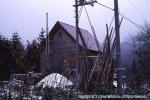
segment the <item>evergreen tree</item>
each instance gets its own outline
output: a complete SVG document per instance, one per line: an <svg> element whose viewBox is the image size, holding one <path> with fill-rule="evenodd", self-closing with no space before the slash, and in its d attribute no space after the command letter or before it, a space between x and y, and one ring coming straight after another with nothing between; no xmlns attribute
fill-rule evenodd
<svg viewBox="0 0 150 100"><path fill-rule="evenodd" d="M46 42L46 35L44 35L45 32L43 28L42 29L39 35L38 40L39 45L37 53L38 53L39 59L39 63L38 72L40 69L40 64L41 54L43 51L46 45L45 46Z"/></svg>
<svg viewBox="0 0 150 100"><path fill-rule="evenodd" d="M26 71L28 72L29 71L33 71L38 72L39 71L40 63L40 57L38 49L39 49L38 44L39 43L35 40L33 40L31 44L28 42L27 48L26 52L27 51L25 56L24 59L24 63L26 67Z"/></svg>
<svg viewBox="0 0 150 100"><path fill-rule="evenodd" d="M10 74L17 73L21 73L30 71L34 71L39 72L40 68L40 55L42 52L44 48L45 44L45 37L43 27L42 29L37 40L33 40L32 43L28 42L26 50L24 50L24 47L21 41L21 39L18 33L17 32L13 33L12 38L9 40L4 37L0 34L0 80L8 80L10 76Z"/></svg>
<svg viewBox="0 0 150 100"><path fill-rule="evenodd" d="M43 49L45 46L46 38L44 34L45 32L43 28L42 28L38 38L37 41L38 39L39 49Z"/></svg>
<svg viewBox="0 0 150 100"><path fill-rule="evenodd" d="M11 46L11 42L7 39L1 35L0 36L0 79L1 81L5 80L9 80L10 74L11 74L12 66L12 59Z"/></svg>
<svg viewBox="0 0 150 100"><path fill-rule="evenodd" d="M11 41L12 49L12 54L13 58L12 56L13 63L13 67L12 65L13 69L13 73L21 73L23 68L22 57L23 59L24 51L24 47L22 43L21 44L21 39L18 33L16 32L14 33L13 33Z"/></svg>
<svg viewBox="0 0 150 100"><path fill-rule="evenodd" d="M45 32L43 28L42 28L38 38L37 37L37 41L36 39L32 41L32 42L31 44L28 40L27 43L26 53L24 59L24 64L26 68L27 73L28 71L32 71L39 72L40 68L40 56L44 49L45 45L45 43L46 39L44 34Z"/></svg>

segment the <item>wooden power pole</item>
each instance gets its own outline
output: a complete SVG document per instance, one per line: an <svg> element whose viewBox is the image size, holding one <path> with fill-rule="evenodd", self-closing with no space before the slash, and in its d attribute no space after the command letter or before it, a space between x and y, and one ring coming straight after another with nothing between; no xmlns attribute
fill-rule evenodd
<svg viewBox="0 0 150 100"><path fill-rule="evenodd" d="M115 26L116 40L116 45L115 43L116 47L116 64L117 78L117 86L119 94L122 95L122 91L123 93L122 88L122 75L121 60L121 56L120 41L120 30L119 17L118 4L118 0L114 0L114 5L115 19Z"/></svg>
<svg viewBox="0 0 150 100"><path fill-rule="evenodd" d="M75 17L76 21L75 19L76 27L76 73L77 81L76 79L77 83L76 83L78 87L78 81L80 70L79 57L79 51L80 53L79 48L79 29L78 31L79 27L79 23L78 10L78 0L75 0Z"/></svg>
<svg viewBox="0 0 150 100"><path fill-rule="evenodd" d="M75 16L76 30L76 69L77 71L76 72L77 76L76 74L77 80L77 85L78 87L78 82L80 71L80 50L79 39L79 37L83 43L85 41L82 41L84 39L80 36L83 34L80 33L79 22L79 11L78 7L81 6L89 5L93 6L93 2L94 3L97 1L95 0L91 0L87 2L86 0L75 0L75 6L74 4L75 10Z"/></svg>

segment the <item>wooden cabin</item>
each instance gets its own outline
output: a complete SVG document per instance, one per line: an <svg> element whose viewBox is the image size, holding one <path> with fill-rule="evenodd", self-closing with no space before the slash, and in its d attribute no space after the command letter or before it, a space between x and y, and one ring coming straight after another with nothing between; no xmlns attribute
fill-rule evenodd
<svg viewBox="0 0 150 100"><path fill-rule="evenodd" d="M50 73L56 72L61 74L65 74L67 76L74 76L74 72L76 71L76 35L76 28L73 26L59 21L58 20L52 29L49 33L49 44L48 42L49 48L49 52L48 56L46 52L47 52L46 47L44 50L41 55L41 59L40 64L41 62L41 69L40 67L41 72L49 74ZM80 30L83 36L85 42L87 46L88 50L90 54L90 56L97 56L98 52L98 48L97 48L95 40L93 36L87 30L81 29ZM81 54L83 50L83 46L81 40L82 39L79 39L80 48L80 52Z"/></svg>

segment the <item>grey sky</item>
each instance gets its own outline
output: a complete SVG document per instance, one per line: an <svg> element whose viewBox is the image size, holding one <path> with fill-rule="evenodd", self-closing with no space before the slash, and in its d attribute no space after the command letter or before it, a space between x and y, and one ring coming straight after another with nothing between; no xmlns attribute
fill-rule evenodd
<svg viewBox="0 0 150 100"><path fill-rule="evenodd" d="M74 4L74 0L23 0L0 0L0 31L4 36L9 37L13 34L12 33L17 31L20 34L25 44L26 40L31 40L37 37L40 32L42 26L45 28L45 13L49 12L49 28L51 29L56 22L57 20L73 25L75 25L74 12L74 8L72 5ZM149 21L150 15L150 0L119 0L119 6L120 12L129 18L133 21L140 25L143 25L146 21L150 23L150 19ZM88 6L87 7L91 20L94 26L99 40L102 41L105 35L106 31L105 24L109 24L113 16L113 12L110 10L96 4L95 5L94 7ZM124 20L121 27L121 38L122 42L124 40L135 32L137 31L137 27L136 27L132 24L124 19ZM86 29L91 32L88 21L85 15L84 9L80 20L80 27ZM113 0L99 0L97 1L103 4L104 4L113 8Z"/></svg>

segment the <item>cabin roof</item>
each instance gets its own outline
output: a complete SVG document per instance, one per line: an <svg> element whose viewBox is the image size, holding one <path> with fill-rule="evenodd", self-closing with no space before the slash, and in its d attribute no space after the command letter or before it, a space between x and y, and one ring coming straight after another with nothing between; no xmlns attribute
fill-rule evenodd
<svg viewBox="0 0 150 100"><path fill-rule="evenodd" d="M82 34L86 44L89 50L98 51L98 48L97 48L95 40L92 34L86 30L80 28L80 30ZM57 22L53 28L52 31L55 27L55 26L59 25L63 27L63 30L64 28L66 32L76 41L76 27L65 23L63 22L57 21ZM83 47L81 39L79 37L79 42L80 46L82 46Z"/></svg>

